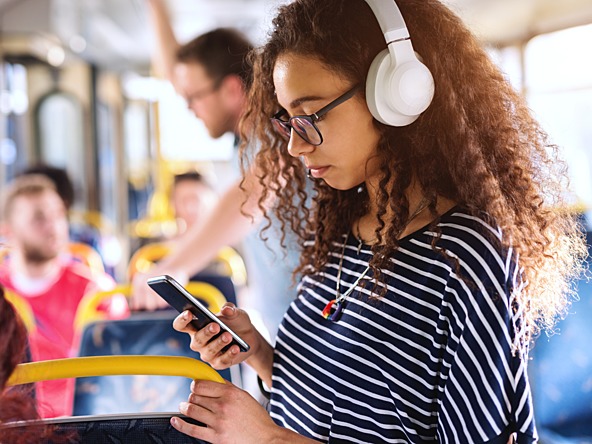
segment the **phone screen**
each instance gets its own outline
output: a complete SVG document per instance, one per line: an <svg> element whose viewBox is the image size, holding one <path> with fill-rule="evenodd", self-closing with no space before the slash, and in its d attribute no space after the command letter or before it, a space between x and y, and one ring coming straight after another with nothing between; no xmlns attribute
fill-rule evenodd
<svg viewBox="0 0 592 444"><path fill-rule="evenodd" d="M233 344L237 344L242 352L249 351L249 345L224 323L202 303L192 295L179 283L173 278L167 275L163 275L148 279L147 284L173 307L180 313L188 309L194 316L192 323L197 329L201 329L212 322L216 322L221 328L220 332L214 339L225 331L231 334L233 339L231 343L223 349L224 351Z"/></svg>

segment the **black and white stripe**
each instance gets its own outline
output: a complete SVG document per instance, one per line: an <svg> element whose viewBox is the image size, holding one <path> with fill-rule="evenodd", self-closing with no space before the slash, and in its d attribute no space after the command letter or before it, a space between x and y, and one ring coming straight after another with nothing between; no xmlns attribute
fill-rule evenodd
<svg viewBox="0 0 592 444"><path fill-rule="evenodd" d="M536 441L525 356L513 352L521 310L514 297L523 287L515 254L500 247L501 232L481 219L454 209L441 218L439 246L446 250L448 257L434 251L431 244L435 234L426 228L403 239L393 258L394 270L383 270L387 294L379 299L371 298L370 288L358 288L350 297L340 320L336 322L323 319L321 312L328 301L334 298L341 246L336 244L330 261L318 275L305 278L299 288L299 295L285 315L276 341L270 414L277 423L322 442L379 442L398 443L434 441L453 443L487 442L511 430L520 432L519 443ZM363 272L372 254L369 246L364 246L358 254L356 239L349 235L346 245L340 286L344 293Z"/></svg>

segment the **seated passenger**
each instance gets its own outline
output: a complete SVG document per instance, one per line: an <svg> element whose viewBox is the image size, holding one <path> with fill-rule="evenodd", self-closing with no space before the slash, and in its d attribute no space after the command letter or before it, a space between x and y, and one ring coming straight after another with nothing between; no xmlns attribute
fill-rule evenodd
<svg viewBox="0 0 592 444"><path fill-rule="evenodd" d="M75 187L67 171L63 168L56 167L46 164L40 163L27 168L17 175L17 177L28 175L41 175L46 177L51 180L55 187L57 192L63 201L67 212L71 211L76 199ZM70 241L86 244L95 249L101 256L102 261L105 254L104 241L98 229L86 221L73 222L69 217L69 237ZM107 271L112 272L111 268Z"/></svg>
<svg viewBox="0 0 592 444"><path fill-rule="evenodd" d="M171 192L171 205L173 209L177 228L177 234L171 241L171 246L178 242L182 242L183 235L203 223L208 217L219 200L218 196L214 190L204 177L203 175L195 171L188 172L175 175ZM220 265L213 261L198 273L192 276L189 280L201 280L205 276L215 276L224 272L219 269Z"/></svg>
<svg viewBox="0 0 592 444"><path fill-rule="evenodd" d="M69 357L75 354L76 340L73 322L78 305L83 296L91 291L111 289L115 283L108 275L92 275L90 269L81 263L73 261L66 253L68 242L68 224L65 205L51 181L40 175L26 175L16 179L4 192L2 206L2 229L9 251L9 257L0 264L0 284L25 298L31 306L36 322L36 329L30 335L31 356L34 361ZM43 381L37 388L39 414L44 418L71 414L73 390L73 381ZM111 317L124 317L129 312L124 298L114 298L105 309Z"/></svg>
<svg viewBox="0 0 592 444"><path fill-rule="evenodd" d="M170 205L173 211L176 224L176 230L175 235L158 239L158 244L165 244L170 250L174 250L177 243L181 242L185 233L189 232L195 227L199 226L210 214L218 201L218 196L210 184L203 175L196 171L190 171L174 175L170 196ZM218 275L221 271L218 264L212 262L201 271L207 275ZM131 259L129 272L131 278L138 271L146 271L135 269L134 258ZM146 254L150 257L149 261L158 261L163 257L152 257L151 253ZM136 251L136 256L144 257L142 247ZM156 246L153 241L147 245Z"/></svg>
<svg viewBox="0 0 592 444"><path fill-rule="evenodd" d="M192 229L193 226L199 225L212 210L218 200L218 196L204 177L199 173L195 171L191 171L184 173L175 175L171 195L171 204L173 208L177 224L177 237Z"/></svg>

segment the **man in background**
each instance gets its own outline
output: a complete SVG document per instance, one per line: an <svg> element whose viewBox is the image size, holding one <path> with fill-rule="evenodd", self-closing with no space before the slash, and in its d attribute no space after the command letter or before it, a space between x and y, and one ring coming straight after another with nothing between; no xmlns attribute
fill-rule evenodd
<svg viewBox="0 0 592 444"><path fill-rule="evenodd" d="M106 274L98 275L81 263L73 261L67 252L68 240L68 224L66 206L51 180L41 175L28 174L17 178L4 190L2 197L1 230L6 243L7 255L0 264L0 284L10 291L24 298L29 304L35 318L35 328L30 334L31 357L34 361L64 358L76 355L76 333L74 327L74 317L80 301L86 293L97 290L113 289L114 281ZM74 386L74 380L44 381L37 385L37 396L39 412L42 417L51 417L71 414ZM111 317L125 317L129 312L124 298L114 298L108 306L103 307Z"/></svg>
<svg viewBox="0 0 592 444"><path fill-rule="evenodd" d="M240 179L228 188L211 214L198 228L189 231L170 256L164 259L150 272L150 276L161 274L169 274L181 281L185 281L209 263L223 246L242 244L241 251L246 263L248 278L248 297L238 301L242 308L249 309L253 316L260 315L272 339L282 318L296 291L292 287L291 273L295 269L299 255L297 247L288 240L288 245L291 250L287 258L281 250L279 236L273 228L266 232L267 241L260 240L258 228L260 220L258 201L261 189L255 174L249 172L241 190ZM246 60L252 45L238 31L227 29L217 29L204 34L181 46L176 40L165 5L163 0L147 0L157 40L156 66L186 100L188 106L197 118L201 119L212 137L217 138L228 132L238 135L238 127L246 102L247 91L251 81L252 71ZM133 308L153 309L167 304L146 286L146 275L137 274L134 280L134 291Z"/></svg>

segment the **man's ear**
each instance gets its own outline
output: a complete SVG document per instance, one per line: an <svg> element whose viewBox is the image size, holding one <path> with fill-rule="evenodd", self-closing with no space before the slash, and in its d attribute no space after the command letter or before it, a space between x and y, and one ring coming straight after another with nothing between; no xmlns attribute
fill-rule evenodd
<svg viewBox="0 0 592 444"><path fill-rule="evenodd" d="M245 86L243 81L239 76L234 74L230 74L224 78L223 82L222 87L229 100L238 102L244 100L246 92Z"/></svg>

